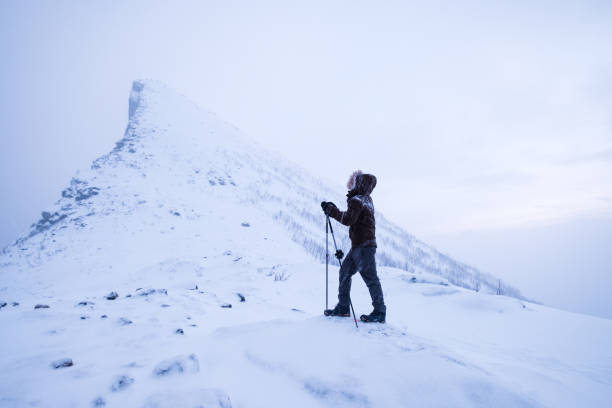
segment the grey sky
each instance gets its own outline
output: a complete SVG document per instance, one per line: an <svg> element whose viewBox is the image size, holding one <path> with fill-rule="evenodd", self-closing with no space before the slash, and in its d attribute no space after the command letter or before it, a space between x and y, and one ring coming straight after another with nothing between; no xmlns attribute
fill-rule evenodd
<svg viewBox="0 0 612 408"><path fill-rule="evenodd" d="M376 173L380 180L375 195L376 207L404 228L456 257L519 285L529 295L553 305L612 317L612 301L604 302L592 287L573 287L566 278L550 283L552 270L611 286L611 260L603 244L610 231L612 213L612 8L607 1L410 2L326 1L201 2L3 1L0 5L0 135L0 185L2 189L0 245L10 243L54 200L77 168L87 167L92 159L108 151L123 132L127 118L127 95L133 78L157 78L241 128L254 139L340 185L355 167ZM572 258L535 255L545 236L551 248ZM589 260L580 271L564 269L587 256ZM592 245L582 246L568 238L577 236ZM511 247L514 257L504 256Z"/></svg>

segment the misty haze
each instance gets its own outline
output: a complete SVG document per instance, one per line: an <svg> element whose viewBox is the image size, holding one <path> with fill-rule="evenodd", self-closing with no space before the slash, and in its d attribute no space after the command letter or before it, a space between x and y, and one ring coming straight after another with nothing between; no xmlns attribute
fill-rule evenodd
<svg viewBox="0 0 612 408"><path fill-rule="evenodd" d="M612 399L612 251L612 59L612 7L603 2L423 2L137 1L10 1L0 4L1 85L0 320L3 330L0 364L0 406L185 407L607 407Z"/></svg>

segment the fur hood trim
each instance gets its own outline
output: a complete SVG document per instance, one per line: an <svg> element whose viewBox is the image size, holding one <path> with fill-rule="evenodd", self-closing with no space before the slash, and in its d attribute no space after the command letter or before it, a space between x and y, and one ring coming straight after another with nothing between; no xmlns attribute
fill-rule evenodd
<svg viewBox="0 0 612 408"><path fill-rule="evenodd" d="M355 188L356 184L356 180L357 176L363 174L361 170L355 170L350 176L347 182L347 188L348 190L352 190Z"/></svg>

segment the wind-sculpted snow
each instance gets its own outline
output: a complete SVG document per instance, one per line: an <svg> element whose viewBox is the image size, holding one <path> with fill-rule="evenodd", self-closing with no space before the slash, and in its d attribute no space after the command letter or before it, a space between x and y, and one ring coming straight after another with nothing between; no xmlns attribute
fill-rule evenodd
<svg viewBox="0 0 612 408"><path fill-rule="evenodd" d="M612 321L555 310L523 300L517 290L502 284L501 292L514 297L492 295L499 289L499 280L441 254L377 214L378 263L388 308L387 325L353 325L351 319L325 319L320 314L325 305L324 220L319 204L323 199L343 203L342 189L331 186L246 139L235 127L200 109L180 95L153 81L138 81L132 88L126 133L109 153L95 160L90 168L76 174L53 207L46 210L27 233L0 254L0 384L0 407L44 406L207 407L404 407L408 406L499 407L607 407L612 397ZM357 314L370 312L369 291L358 277L353 280L352 298ZM333 263L329 272L330 306L334 306L339 268ZM350 247L345 227L335 228L341 248Z"/></svg>

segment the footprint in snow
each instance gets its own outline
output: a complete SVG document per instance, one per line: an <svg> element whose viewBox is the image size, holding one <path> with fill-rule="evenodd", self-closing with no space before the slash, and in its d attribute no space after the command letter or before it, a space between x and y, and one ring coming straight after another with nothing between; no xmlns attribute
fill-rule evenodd
<svg viewBox="0 0 612 408"><path fill-rule="evenodd" d="M111 391L115 392L124 390L130 386L135 381L134 378L129 377L124 375L120 375L122 376L117 376L113 381L111 387Z"/></svg>
<svg viewBox="0 0 612 408"><path fill-rule="evenodd" d="M92 401L92 407L97 408L101 407L105 407L106 405L105 400L101 397L99 397Z"/></svg>
<svg viewBox="0 0 612 408"><path fill-rule="evenodd" d="M199 370L199 361L195 354L191 354L188 356L179 356L160 362L153 371L153 374L158 377L165 377L170 375L174 375L188 373L197 373Z"/></svg>

